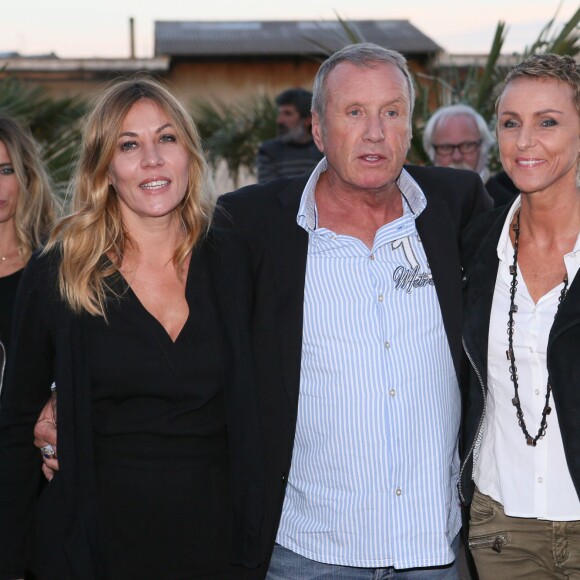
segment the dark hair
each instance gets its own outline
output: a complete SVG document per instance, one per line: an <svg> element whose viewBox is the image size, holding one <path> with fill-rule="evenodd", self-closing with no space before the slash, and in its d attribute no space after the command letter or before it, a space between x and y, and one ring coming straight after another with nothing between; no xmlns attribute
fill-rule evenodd
<svg viewBox="0 0 580 580"><path fill-rule="evenodd" d="M280 106L283 105L293 105L297 110L301 118L306 118L310 117L311 113L312 93L302 88L292 88L284 91L277 96L275 100L276 105Z"/></svg>

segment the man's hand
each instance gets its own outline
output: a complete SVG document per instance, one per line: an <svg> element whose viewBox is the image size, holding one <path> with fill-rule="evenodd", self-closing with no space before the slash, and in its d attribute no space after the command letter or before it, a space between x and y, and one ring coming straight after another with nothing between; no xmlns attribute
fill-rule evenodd
<svg viewBox="0 0 580 580"><path fill-rule="evenodd" d="M57 422L57 403L56 392L54 392L46 404L40 414L34 429L34 434L35 438L34 442L35 446L41 449L47 446L51 445L54 452L53 457L48 457L43 452L43 463L42 470L48 481L51 481L54 475L54 471L59 471L59 466L57 456L57 430L56 426Z"/></svg>

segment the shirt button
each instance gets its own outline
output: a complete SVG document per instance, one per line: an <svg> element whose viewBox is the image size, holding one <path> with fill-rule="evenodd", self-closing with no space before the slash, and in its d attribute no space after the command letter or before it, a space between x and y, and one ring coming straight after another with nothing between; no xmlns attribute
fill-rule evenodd
<svg viewBox="0 0 580 580"><path fill-rule="evenodd" d="M384 297L381 293L378 297L378 301L381 302L383 302L384 301Z"/></svg>
<svg viewBox="0 0 580 580"><path fill-rule="evenodd" d="M537 388L535 391L536 396L537 395L541 394L540 393L540 392Z"/></svg>
<svg viewBox="0 0 580 580"><path fill-rule="evenodd" d="M543 478L541 477L542 476L538 477L537 481L539 482L537 483L541 483L543 482Z"/></svg>
<svg viewBox="0 0 580 580"><path fill-rule="evenodd" d="M399 488L397 488L395 493L396 493L397 496L401 496L402 494L402 490Z"/></svg>
<svg viewBox="0 0 580 580"><path fill-rule="evenodd" d="M396 394L396 390L394 389L390 389L389 394L394 397Z"/></svg>
<svg viewBox="0 0 580 580"><path fill-rule="evenodd" d="M389 341L385 341L384 345L386 349L389 349L390 347L391 346Z"/></svg>
<svg viewBox="0 0 580 580"><path fill-rule="evenodd" d="M374 254L371 254L369 257L370 260L373 261L375 260L375 258Z"/></svg>
<svg viewBox="0 0 580 580"><path fill-rule="evenodd" d="M534 349L531 347L529 347L529 352L532 353L534 352Z"/></svg>

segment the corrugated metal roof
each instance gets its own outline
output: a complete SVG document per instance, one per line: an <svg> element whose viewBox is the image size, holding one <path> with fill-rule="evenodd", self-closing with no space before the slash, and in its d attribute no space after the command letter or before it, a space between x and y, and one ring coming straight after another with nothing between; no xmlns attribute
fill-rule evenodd
<svg viewBox="0 0 580 580"><path fill-rule="evenodd" d="M58 58L32 57L6 58L0 54L0 76L3 71L12 72L42 72L53 73L86 71L87 72L116 72L121 74L145 71L156 73L162 73L169 70L170 60L168 56L142 59L94 58L77 59L73 58Z"/></svg>
<svg viewBox="0 0 580 580"><path fill-rule="evenodd" d="M337 50L349 43L348 37L339 21L181 21L155 21L155 55L210 57L222 56L287 56L305 54L323 55ZM367 41L408 54L431 53L441 50L438 45L406 20L388 20L374 21L349 21L348 25Z"/></svg>

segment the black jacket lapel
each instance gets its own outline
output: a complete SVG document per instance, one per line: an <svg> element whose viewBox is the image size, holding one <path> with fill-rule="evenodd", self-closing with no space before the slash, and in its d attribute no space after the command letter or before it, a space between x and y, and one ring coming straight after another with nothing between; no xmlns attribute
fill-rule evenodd
<svg viewBox="0 0 580 580"><path fill-rule="evenodd" d="M469 356L478 369L485 384L487 384L487 365L489 324L499 262L497 254L497 245L509 208L503 208L501 212L495 212L498 216L484 232L479 228L475 228L473 232L468 232L466 246L475 245L479 246L472 256L468 260L468 267L465 274L465 287L464 314L465 320L463 332L465 346ZM489 218L485 222L489 224Z"/></svg>
<svg viewBox="0 0 580 580"><path fill-rule="evenodd" d="M297 216L300 200L305 184L304 180L300 179L292 182L286 189L279 193L280 212L276 219L272 219L269 226L273 231L267 238L269 242L268 253L273 267L277 309L277 320L280 354L284 384L289 399L290 409L294 410L297 408L300 379L303 321L304 290L308 244L308 233L297 224Z"/></svg>
<svg viewBox="0 0 580 580"><path fill-rule="evenodd" d="M456 229L444 204L434 199L429 199L427 206L417 218L416 226L427 257L435 285L444 325L458 378L460 374L461 334L461 272L457 239L454 233Z"/></svg>

